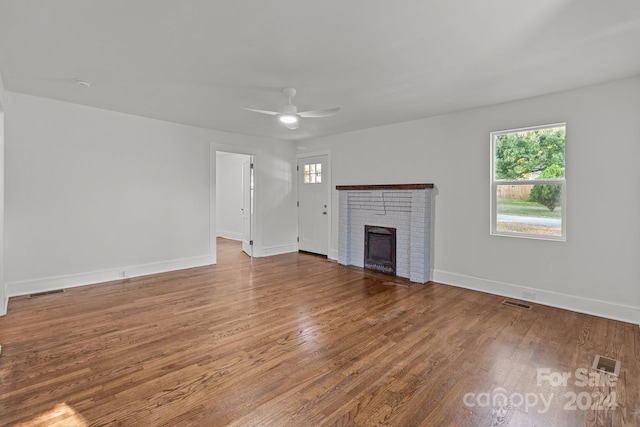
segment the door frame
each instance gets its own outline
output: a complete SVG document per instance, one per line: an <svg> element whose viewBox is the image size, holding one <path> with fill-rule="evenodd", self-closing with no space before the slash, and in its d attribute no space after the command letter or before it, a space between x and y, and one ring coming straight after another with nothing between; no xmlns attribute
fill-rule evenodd
<svg viewBox="0 0 640 427"><path fill-rule="evenodd" d="M253 183L255 182L254 173L254 157L250 155L241 155L248 159L247 161L243 161L242 168L242 199L243 203L242 212L242 249L249 257L253 257L253 250L254 228L253 224L254 194ZM249 217L249 231L248 242L245 238L245 220L247 207L244 203L248 201ZM248 177L245 173L245 167L248 163L249 168L248 173ZM248 183L245 181L248 179Z"/></svg>
<svg viewBox="0 0 640 427"><path fill-rule="evenodd" d="M262 152L260 149L249 147L243 147L227 144L211 142L209 146L210 177L209 210L209 254L211 264L217 264L216 224L216 194L217 190L216 173L216 159L218 151L230 153L248 155L253 157L254 190L253 205L253 214L251 217L251 226L253 243L253 248L252 253L253 257L258 256L262 253L262 244L260 224L261 224L260 218L261 212L260 185L261 181L260 176L260 163Z"/></svg>
<svg viewBox="0 0 640 427"><path fill-rule="evenodd" d="M334 251L332 243L333 227L333 202L334 194L337 195L332 186L332 167L331 150L321 150L317 151L296 154L296 168L301 159L318 156L327 156L327 173L323 172L323 179L327 177L328 192L327 199L327 219L328 223L327 230L327 257L330 259L337 259L337 254L334 254ZM296 180L296 199L299 203L300 197L300 175L301 171L296 171ZM297 209L297 233L299 237L300 229L299 212ZM298 251L300 246L297 243Z"/></svg>
<svg viewBox="0 0 640 427"><path fill-rule="evenodd" d="M5 155L5 118L3 106L3 99L0 99L0 316L3 316L7 314L8 304L8 294L4 277L5 266L4 259L4 236L5 234L4 221L5 201L4 203L5 195L5 163L4 159Z"/></svg>

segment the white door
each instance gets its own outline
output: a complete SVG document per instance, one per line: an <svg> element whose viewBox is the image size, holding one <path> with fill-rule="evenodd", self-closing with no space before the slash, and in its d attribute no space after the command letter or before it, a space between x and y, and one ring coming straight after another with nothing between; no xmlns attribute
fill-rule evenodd
<svg viewBox="0 0 640 427"><path fill-rule="evenodd" d="M243 201L242 214L242 248L244 252L251 256L253 247L252 226L253 204L253 156L249 156L249 160L243 163L242 174Z"/></svg>
<svg viewBox="0 0 640 427"><path fill-rule="evenodd" d="M298 213L299 235L299 250L325 255L328 255L328 231L329 227L328 220L328 199L329 195L328 176L328 155L308 157L298 159Z"/></svg>

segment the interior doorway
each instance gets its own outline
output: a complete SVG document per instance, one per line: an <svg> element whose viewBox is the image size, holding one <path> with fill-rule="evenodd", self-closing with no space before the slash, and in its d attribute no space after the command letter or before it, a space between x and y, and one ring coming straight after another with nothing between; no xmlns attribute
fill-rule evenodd
<svg viewBox="0 0 640 427"><path fill-rule="evenodd" d="M254 180L253 155L216 151L216 237L241 242L242 249L249 257L253 256L254 225Z"/></svg>

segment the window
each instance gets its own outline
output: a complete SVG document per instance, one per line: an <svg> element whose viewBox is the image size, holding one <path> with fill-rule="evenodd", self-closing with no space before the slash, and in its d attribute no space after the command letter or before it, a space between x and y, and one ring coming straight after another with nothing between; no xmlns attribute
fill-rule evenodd
<svg viewBox="0 0 640 427"><path fill-rule="evenodd" d="M321 183L322 181L322 175L321 171L322 163L316 163L312 164L304 164L304 184L308 184Z"/></svg>
<svg viewBox="0 0 640 427"><path fill-rule="evenodd" d="M566 220L565 145L565 123L491 133L491 234L554 240L566 240Z"/></svg>

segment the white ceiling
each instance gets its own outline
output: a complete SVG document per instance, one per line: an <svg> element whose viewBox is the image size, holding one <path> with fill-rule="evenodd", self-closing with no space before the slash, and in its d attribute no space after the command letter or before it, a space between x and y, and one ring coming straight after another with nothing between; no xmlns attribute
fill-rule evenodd
<svg viewBox="0 0 640 427"><path fill-rule="evenodd" d="M409 120L640 75L640 1L636 0L314 0L245 0L223 1L201 0L0 0L0 68L7 90L202 127L240 133L298 140ZM339 115L322 119L303 119L299 130L291 131L278 124L275 118L245 111L238 107L278 110L286 100L280 90L290 85L298 90L294 103L302 110L344 106ZM92 87L86 90L73 84L76 77L92 81Z"/></svg>

